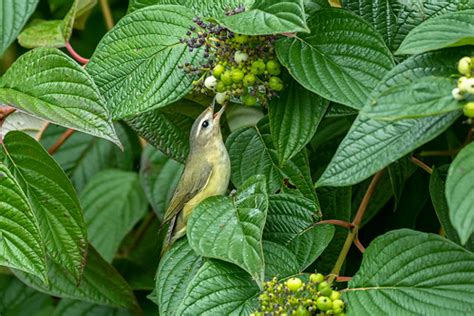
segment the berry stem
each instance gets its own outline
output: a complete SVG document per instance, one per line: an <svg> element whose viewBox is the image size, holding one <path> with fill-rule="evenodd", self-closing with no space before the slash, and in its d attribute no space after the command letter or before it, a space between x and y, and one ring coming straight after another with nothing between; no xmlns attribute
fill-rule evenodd
<svg viewBox="0 0 474 316"><path fill-rule="evenodd" d="M113 28L114 24L108 0L100 0L100 4L104 19L107 29L110 30Z"/></svg>
<svg viewBox="0 0 474 316"><path fill-rule="evenodd" d="M0 107L0 121L2 121L6 119L9 115L16 111L16 109L12 107L8 106L2 106L4 107Z"/></svg>
<svg viewBox="0 0 474 316"><path fill-rule="evenodd" d="M347 236L345 242L337 260L331 272L328 282L331 283L336 279L336 281L350 248L352 244L358 236L358 230L368 205L375 191L375 189L383 174L385 170L381 170L373 177L371 182L361 202L354 218L352 222L353 227Z"/></svg>
<svg viewBox="0 0 474 316"><path fill-rule="evenodd" d="M52 146L48 149L48 153L51 155L53 155L65 142L74 132L76 130L72 129L67 129Z"/></svg>
<svg viewBox="0 0 474 316"><path fill-rule="evenodd" d="M74 59L80 63L84 65L88 63L89 61L89 59L83 57L78 54L72 47L69 42L66 42L66 48L67 50Z"/></svg>
<svg viewBox="0 0 474 316"><path fill-rule="evenodd" d="M313 224L312 227L319 225L326 224L331 224L343 227L348 229L352 229L354 226L352 223L343 221L341 220L332 219L328 220L323 220Z"/></svg>
<svg viewBox="0 0 474 316"><path fill-rule="evenodd" d="M413 163L421 168L427 172L427 173L432 174L433 170L427 165L425 163L413 156L410 159L412 163Z"/></svg>

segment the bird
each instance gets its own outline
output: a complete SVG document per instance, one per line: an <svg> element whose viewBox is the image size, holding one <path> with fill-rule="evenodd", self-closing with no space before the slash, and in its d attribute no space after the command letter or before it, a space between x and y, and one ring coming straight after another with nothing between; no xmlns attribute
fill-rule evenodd
<svg viewBox="0 0 474 316"><path fill-rule="evenodd" d="M225 194L229 184L231 167L229 156L222 137L220 125L220 119L225 110L225 103L218 112L214 113L215 103L215 98L211 105L207 108L197 117L192 126L189 137L190 149L188 156L185 163L185 167L163 218L163 223L169 223L168 231L163 244L161 255L170 249L174 242L186 234L187 222L194 208L207 197Z"/></svg>

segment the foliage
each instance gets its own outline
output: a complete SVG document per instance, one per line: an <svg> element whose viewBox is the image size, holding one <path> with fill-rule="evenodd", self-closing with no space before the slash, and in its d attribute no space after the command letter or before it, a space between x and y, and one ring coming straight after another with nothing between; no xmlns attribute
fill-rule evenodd
<svg viewBox="0 0 474 316"><path fill-rule="evenodd" d="M261 0L225 1L143 0L117 1L75 0L0 0L0 284L0 315L251 315L344 315L424 314L469 315L474 309L474 6L472 1ZM215 107L227 106L220 126L231 164L230 181L226 194L207 198L195 207L187 223L187 234L160 256L168 224L162 220L190 153L189 135L195 118L215 100Z"/></svg>

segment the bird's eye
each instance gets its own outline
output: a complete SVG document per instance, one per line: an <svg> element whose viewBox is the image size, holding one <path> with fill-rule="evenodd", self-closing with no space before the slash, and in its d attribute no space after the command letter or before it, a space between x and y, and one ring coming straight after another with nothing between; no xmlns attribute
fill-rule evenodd
<svg viewBox="0 0 474 316"><path fill-rule="evenodd" d="M209 126L209 122L206 120L202 122L202 127L205 128Z"/></svg>

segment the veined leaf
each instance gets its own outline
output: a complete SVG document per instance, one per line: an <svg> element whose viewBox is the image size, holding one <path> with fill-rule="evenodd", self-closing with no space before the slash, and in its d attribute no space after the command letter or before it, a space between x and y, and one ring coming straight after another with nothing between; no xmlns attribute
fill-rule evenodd
<svg viewBox="0 0 474 316"><path fill-rule="evenodd" d="M36 139L37 139L44 129L46 127L47 121L39 119L35 117L19 111L15 111L7 116L0 128L0 139L9 132L14 130L21 131Z"/></svg>
<svg viewBox="0 0 474 316"><path fill-rule="evenodd" d="M29 286L41 292L57 297L75 299L89 302L97 304L125 308L135 311L139 309L133 292L129 286L119 273L109 264L89 245L88 258L81 281L79 285L69 273L65 272L62 266L57 264L50 260L48 267L48 272L50 285L46 286L34 278L19 271L14 271L15 275L23 282Z"/></svg>
<svg viewBox="0 0 474 316"><path fill-rule="evenodd" d="M249 273L257 283L263 282L265 267L262 246L262 236L267 214L268 201L265 177L259 175L250 178L240 186L237 195L233 198L221 196L211 197L205 200L195 207L188 222L187 233L190 245L198 255L224 260L236 264Z"/></svg>
<svg viewBox="0 0 474 316"><path fill-rule="evenodd" d="M357 315L388 314L464 315L472 312L472 301L474 297L474 283L469 280L474 280L474 255L461 247L437 235L403 229L390 232L374 240L369 246L364 254L361 267L349 283L343 295L348 302L349 313Z"/></svg>
<svg viewBox="0 0 474 316"><path fill-rule="evenodd" d="M95 175L86 186L82 192L80 198L81 203L84 209L84 215L88 231L89 241L102 256L106 261L111 262L119 247L122 240L126 235L145 214L148 206L144 193L139 182L138 173L123 171L115 169L109 169L101 172Z"/></svg>
<svg viewBox="0 0 474 316"><path fill-rule="evenodd" d="M256 297L259 291L258 287L252 280L249 275L235 265L217 260L208 260L204 264L197 272L188 287L186 293L186 298L176 314L181 315L199 315L203 314L214 315L248 315L254 311L257 306L257 301Z"/></svg>
<svg viewBox="0 0 474 316"><path fill-rule="evenodd" d="M460 238L461 243L465 244L474 231L474 181L472 181L474 174L474 143L471 143L461 150L449 168L448 176L446 182L446 197L450 212L449 217Z"/></svg>
<svg viewBox="0 0 474 316"><path fill-rule="evenodd" d="M401 44L396 54L416 54L448 47L454 47L474 44L474 9L448 13L429 19L416 27L409 33Z"/></svg>
<svg viewBox="0 0 474 316"><path fill-rule="evenodd" d="M31 206L38 221L41 234L49 256L73 276L76 280L80 280L84 268L87 249L87 235L82 211L72 184L63 171L42 146L32 138L21 132L15 132L7 133L3 144L5 163L14 175L28 197Z"/></svg>
<svg viewBox="0 0 474 316"><path fill-rule="evenodd" d="M7 71L0 80L0 101L20 109L34 116L45 119L62 126L79 130L89 134L107 139L121 146L109 117L105 104L92 79L83 68L59 50L52 48L39 48L22 55Z"/></svg>
<svg viewBox="0 0 474 316"><path fill-rule="evenodd" d="M306 24L304 6L303 0L286 0L282 1L262 0L255 0L251 8L241 13L228 16L223 16L218 19L224 26L237 33L251 35L261 35L296 32L310 32Z"/></svg>
<svg viewBox="0 0 474 316"><path fill-rule="evenodd" d="M40 0L3 0L0 4L0 12L2 12L2 21L0 29L0 56L2 56L4 52L15 39L20 32L35 9L39 1Z"/></svg>
<svg viewBox="0 0 474 316"><path fill-rule="evenodd" d="M315 132L329 105L328 101L318 96L303 88L293 80L291 83L280 96L270 103L269 108L269 114L270 128L273 140L279 156L280 166L284 165L291 158L303 149L306 144L311 140Z"/></svg>
<svg viewBox="0 0 474 316"><path fill-rule="evenodd" d="M199 16L206 17L218 17L223 15L228 11L236 8L242 5L248 9L255 0L213 0L212 2L199 0L130 0L129 2L128 13L149 6L159 4L173 4L185 6L192 9L195 14Z"/></svg>
<svg viewBox="0 0 474 316"><path fill-rule="evenodd" d="M300 273L300 265L293 252L286 247L278 243L272 242L273 241L264 240L262 246L263 244L263 250L265 261L265 280L270 280L274 277L277 277L279 279L290 276L296 274Z"/></svg>
<svg viewBox="0 0 474 316"><path fill-rule="evenodd" d="M203 264L203 260L201 256L197 255L189 245L186 237L181 240L178 240L172 248L167 252L161 260L157 273L156 282L156 299L155 303L159 306L160 314L165 315L175 315L179 306L180 306L185 298L186 290L189 284L193 279L199 269Z"/></svg>
<svg viewBox="0 0 474 316"><path fill-rule="evenodd" d="M57 305L54 311L53 316L114 316L133 316L134 314L128 310L115 308L113 307L95 304L82 301L66 299L62 299Z"/></svg>
<svg viewBox="0 0 474 316"><path fill-rule="evenodd" d="M289 71L292 76L305 88L327 99L358 109L362 108L369 94L384 76L394 65L392 56L379 34L364 20L346 11L338 9L323 9L314 13L307 21L311 34L299 34L295 37L281 39L276 42L276 50L279 60Z"/></svg>
<svg viewBox="0 0 474 316"><path fill-rule="evenodd" d="M202 54L199 49L190 54L185 43L180 43L180 37L185 37L194 16L193 12L186 7L169 5L157 5L136 11L124 17L117 24L101 41L87 66L100 91L107 101L115 119L127 117L165 106L180 99L192 89L193 78L177 67L187 62L192 64L199 60Z"/></svg>
<svg viewBox="0 0 474 316"><path fill-rule="evenodd" d="M37 221L34 215L27 197L14 177L8 169L0 162L0 225L0 264L21 270L39 277L43 282L47 283L46 255Z"/></svg>

